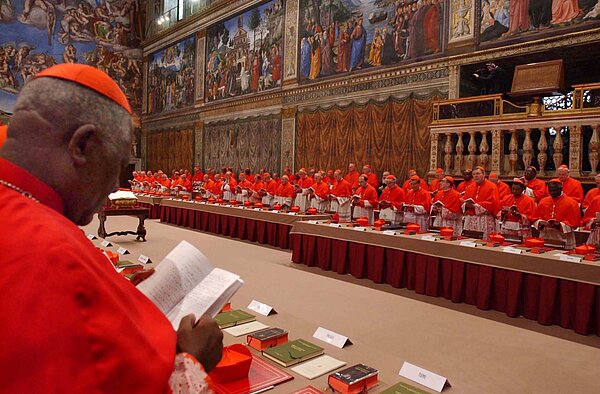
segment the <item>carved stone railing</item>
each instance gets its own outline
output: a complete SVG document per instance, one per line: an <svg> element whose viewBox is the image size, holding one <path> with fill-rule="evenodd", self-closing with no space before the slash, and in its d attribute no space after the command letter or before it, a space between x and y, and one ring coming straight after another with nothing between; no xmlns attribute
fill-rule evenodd
<svg viewBox="0 0 600 394"><path fill-rule="evenodd" d="M506 178L521 175L528 166L533 165L539 169L539 175L543 177L554 176L556 168L563 163L568 165L572 176L580 178L592 177L598 172L600 161L600 84L574 85L574 90L564 98L570 104L566 109L551 109L549 104L534 103L522 106L511 103L499 95L482 96L459 99L440 100L434 103L433 121L430 126L431 142L430 175L439 167L444 168L447 174L460 175L463 169L472 168L479 165Z"/></svg>

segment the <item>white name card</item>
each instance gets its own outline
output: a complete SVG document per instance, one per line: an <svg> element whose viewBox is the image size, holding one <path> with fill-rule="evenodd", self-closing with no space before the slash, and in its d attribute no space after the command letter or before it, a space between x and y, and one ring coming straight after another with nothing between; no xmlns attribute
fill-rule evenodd
<svg viewBox="0 0 600 394"><path fill-rule="evenodd" d="M93 234L88 234L87 237L89 240L93 240L98 238Z"/></svg>
<svg viewBox="0 0 600 394"><path fill-rule="evenodd" d="M383 234L390 235L397 235L397 233L395 231L391 230L385 230L384 229Z"/></svg>
<svg viewBox="0 0 600 394"><path fill-rule="evenodd" d="M429 235L422 235L420 238L420 239L430 241L437 241L437 238L433 237L435 236Z"/></svg>
<svg viewBox="0 0 600 394"><path fill-rule="evenodd" d="M142 254L138 257L138 261L142 263L143 264L147 264L151 263L151 262L150 258Z"/></svg>
<svg viewBox="0 0 600 394"><path fill-rule="evenodd" d="M348 337L342 335L321 327L318 327L313 336L315 338L328 343L332 345L341 349L342 348L347 345L352 344Z"/></svg>
<svg viewBox="0 0 600 394"><path fill-rule="evenodd" d="M341 224L337 223L330 223L329 226L331 227L340 228L341 226Z"/></svg>
<svg viewBox="0 0 600 394"><path fill-rule="evenodd" d="M224 206L228 207L232 207L232 205L230 204L228 204Z"/></svg>
<svg viewBox="0 0 600 394"><path fill-rule="evenodd" d="M294 212L288 212L287 215L294 216L297 214Z"/></svg>
<svg viewBox="0 0 600 394"><path fill-rule="evenodd" d="M124 255L129 254L129 251L127 249L123 247L119 247L117 251L118 254Z"/></svg>
<svg viewBox="0 0 600 394"><path fill-rule="evenodd" d="M561 254L559 258L561 261L574 262L580 262L582 261L581 257L563 254Z"/></svg>
<svg viewBox="0 0 600 394"><path fill-rule="evenodd" d="M316 220L308 220L307 222L310 224L318 224L318 221Z"/></svg>
<svg viewBox="0 0 600 394"><path fill-rule="evenodd" d="M357 231L367 231L367 228L363 227L359 227L361 226L357 227L352 228Z"/></svg>
<svg viewBox="0 0 600 394"><path fill-rule="evenodd" d="M523 250L521 249L516 248L508 246L509 247L503 247L502 250L504 252L514 254L522 254Z"/></svg>
<svg viewBox="0 0 600 394"><path fill-rule="evenodd" d="M250 304L249 304L247 308L256 312L264 316L268 316L271 314L276 314L277 312L270 306L266 304L259 302L255 300L252 300Z"/></svg>
<svg viewBox="0 0 600 394"><path fill-rule="evenodd" d="M109 247L113 245L107 240L105 240L101 242L101 246L104 247Z"/></svg>
<svg viewBox="0 0 600 394"><path fill-rule="evenodd" d="M253 210L258 211L262 210L259 208L253 208Z"/></svg>
<svg viewBox="0 0 600 394"><path fill-rule="evenodd" d="M472 247L477 247L477 243L470 241L462 241L458 244L461 246Z"/></svg>
<svg viewBox="0 0 600 394"><path fill-rule="evenodd" d="M407 362L404 363L399 373L399 375L404 377L417 383L425 386L437 392L441 392L448 380L444 377Z"/></svg>

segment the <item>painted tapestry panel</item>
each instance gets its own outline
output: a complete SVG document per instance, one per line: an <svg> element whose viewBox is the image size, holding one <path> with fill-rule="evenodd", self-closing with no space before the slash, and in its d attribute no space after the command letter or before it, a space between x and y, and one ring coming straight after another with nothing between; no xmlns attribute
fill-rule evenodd
<svg viewBox="0 0 600 394"><path fill-rule="evenodd" d="M285 13L282 0L273 0L248 10L241 14L212 26L207 32L206 53L206 101L213 101L271 90L281 86L283 61L283 41Z"/></svg>
<svg viewBox="0 0 600 394"><path fill-rule="evenodd" d="M547 35L558 34L577 29L584 29L588 26L595 27L599 26L600 10L600 2L596 0L481 0L480 31L480 42L500 41L512 38L520 38L524 40L537 39Z"/></svg>
<svg viewBox="0 0 600 394"><path fill-rule="evenodd" d="M440 0L399 1L387 0L300 0L300 24L299 29L300 45L298 59L300 80L315 80L322 77L374 67L412 61L442 52L443 44L444 2Z"/></svg>
<svg viewBox="0 0 600 394"><path fill-rule="evenodd" d="M138 111L141 107L142 79L141 71L142 53L139 47L143 32L143 5L137 0L63 0L59 1L47 0L0 0L0 110L11 112L18 93L23 85L32 77L42 70L58 63L80 63L92 65L108 73L120 86L128 97L133 108Z"/></svg>
<svg viewBox="0 0 600 394"><path fill-rule="evenodd" d="M195 64L196 42L195 35L187 38L151 54L148 60L148 83L147 92L148 114L153 114L189 107L194 104L195 92Z"/></svg>

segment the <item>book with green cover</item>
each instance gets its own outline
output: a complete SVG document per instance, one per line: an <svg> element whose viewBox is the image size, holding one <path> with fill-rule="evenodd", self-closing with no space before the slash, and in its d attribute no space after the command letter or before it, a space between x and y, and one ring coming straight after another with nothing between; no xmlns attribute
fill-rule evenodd
<svg viewBox="0 0 600 394"><path fill-rule="evenodd" d="M262 355L286 367L296 364L323 354L325 349L303 339L298 339L281 345L264 350L263 349Z"/></svg>
<svg viewBox="0 0 600 394"><path fill-rule="evenodd" d="M381 392L380 394L430 394L426 391L403 382L400 382L396 384Z"/></svg>
<svg viewBox="0 0 600 394"><path fill-rule="evenodd" d="M215 320L218 324L220 328L225 328L234 326L249 322L256 320L256 316L241 310L233 310L226 312L220 313L215 316Z"/></svg>

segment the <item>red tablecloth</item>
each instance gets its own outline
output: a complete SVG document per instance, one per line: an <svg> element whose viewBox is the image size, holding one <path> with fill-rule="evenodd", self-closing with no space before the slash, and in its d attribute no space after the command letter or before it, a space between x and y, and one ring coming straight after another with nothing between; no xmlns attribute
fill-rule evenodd
<svg viewBox="0 0 600 394"><path fill-rule="evenodd" d="M284 249L290 249L290 237L291 225L270 222L232 216L223 215L207 212L176 207L165 206L161 206L160 218L161 222L173 224L180 226L212 233L269 245L278 247Z"/></svg>
<svg viewBox="0 0 600 394"><path fill-rule="evenodd" d="M600 335L600 286L516 271L480 265L376 246L303 234L292 234L292 261L344 274L349 273L358 278L367 278L376 283L386 283L398 288L406 288L420 294L436 297L443 297L457 303L465 302L483 310L492 309L506 313L510 317L522 316L545 325L559 325L584 335L591 334Z"/></svg>

